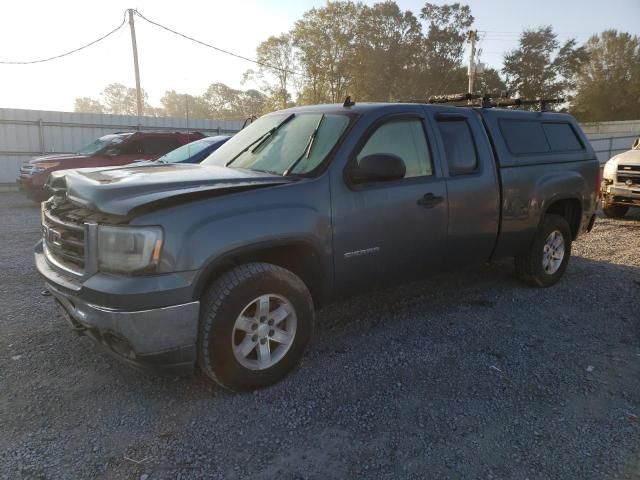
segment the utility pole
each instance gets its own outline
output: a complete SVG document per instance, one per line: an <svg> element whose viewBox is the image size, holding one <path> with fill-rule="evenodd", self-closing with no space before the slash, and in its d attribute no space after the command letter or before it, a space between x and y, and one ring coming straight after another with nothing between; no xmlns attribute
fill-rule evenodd
<svg viewBox="0 0 640 480"><path fill-rule="evenodd" d="M188 94L184 94L185 100L185 106L186 120L186 124L187 134L189 134L190 133L189 128L189 98Z"/></svg>
<svg viewBox="0 0 640 480"><path fill-rule="evenodd" d="M138 59L137 46L134 22L134 9L128 9L130 30L131 30L131 35L133 55L135 75L136 87L137 109L137 114L140 118L143 114L143 102L140 83L140 79Z"/></svg>
<svg viewBox="0 0 640 480"><path fill-rule="evenodd" d="M478 39L477 31L471 30L468 33L467 42L471 44L469 60L468 73L468 93L474 93L474 84L477 66L475 62L476 50L476 42Z"/></svg>

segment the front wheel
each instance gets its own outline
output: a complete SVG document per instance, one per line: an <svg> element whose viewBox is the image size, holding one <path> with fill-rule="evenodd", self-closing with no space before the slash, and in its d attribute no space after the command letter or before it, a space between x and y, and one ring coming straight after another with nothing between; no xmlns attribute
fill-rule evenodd
<svg viewBox="0 0 640 480"><path fill-rule="evenodd" d="M548 287L556 283L562 276L567 266L571 252L572 236L569 225L564 217L553 214L547 214L543 219L527 252L515 257L516 272L520 278L530 285L538 287Z"/></svg>
<svg viewBox="0 0 640 480"><path fill-rule="evenodd" d="M205 294L201 306L198 354L200 368L210 378L225 387L234 390L247 390L267 386L281 379L299 363L312 332L314 319L314 309L310 293L300 278L286 269L268 263L249 263L233 268L214 281Z"/></svg>

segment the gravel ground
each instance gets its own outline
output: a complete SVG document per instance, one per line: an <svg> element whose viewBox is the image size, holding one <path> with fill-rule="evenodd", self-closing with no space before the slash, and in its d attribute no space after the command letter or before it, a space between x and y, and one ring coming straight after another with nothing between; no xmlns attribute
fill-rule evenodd
<svg viewBox="0 0 640 480"><path fill-rule="evenodd" d="M0 263L0 478L97 478L104 479L209 478L296 479L391 478L640 479L640 211L624 220L598 219L593 232L574 245L574 257L562 282L544 291L523 286L514 279L511 262L500 262L361 297L326 309L319 314L317 330L302 367L276 386L255 393L232 394L208 384L203 378L167 378L138 373L94 349L89 339L74 336L55 309L52 299L39 295L44 286L33 266L31 246L39 237L37 208L17 194L0 194Z"/></svg>

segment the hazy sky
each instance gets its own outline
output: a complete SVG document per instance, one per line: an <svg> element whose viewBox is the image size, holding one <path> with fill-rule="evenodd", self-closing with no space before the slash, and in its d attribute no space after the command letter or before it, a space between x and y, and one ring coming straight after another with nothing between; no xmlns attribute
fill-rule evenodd
<svg viewBox="0 0 640 480"><path fill-rule="evenodd" d="M325 5L321 0L246 0L222 1L111 0L107 2L94 0L0 0L0 60L29 60L55 55L97 38L119 24L125 8L136 8L149 18L204 41L249 57L254 57L257 44L269 36L286 31L311 7ZM562 40L573 37L582 42L592 34L610 27L640 35L640 0L513 0L459 0L469 5L476 19L475 28L488 33L481 35L482 60L489 65L500 68L503 52L516 47L518 34L525 29L551 24ZM134 81L129 31L128 27L95 46L63 59L41 64L22 66L0 65L0 107L72 111L75 97L86 96L96 97L107 84L117 81L133 87ZM252 64L211 50L175 36L136 18L142 87L148 92L150 102L156 106L165 90L171 89L200 95L211 82L222 82L237 88L256 88L254 83L241 84L242 75ZM416 0L396 0L401 8L418 14L424 2Z"/></svg>

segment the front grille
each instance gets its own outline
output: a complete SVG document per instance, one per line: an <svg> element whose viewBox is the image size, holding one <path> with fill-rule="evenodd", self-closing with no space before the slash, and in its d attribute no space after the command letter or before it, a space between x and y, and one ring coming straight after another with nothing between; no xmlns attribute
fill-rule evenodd
<svg viewBox="0 0 640 480"><path fill-rule="evenodd" d="M640 185L640 165L618 165L617 174L617 181L620 183L624 183L628 185Z"/></svg>
<svg viewBox="0 0 640 480"><path fill-rule="evenodd" d="M85 268L85 254L86 232L83 216L79 215L82 209L67 202L57 203L53 199L44 203L42 219L43 225L43 240L47 255L56 265L77 275L82 275Z"/></svg>
<svg viewBox="0 0 640 480"><path fill-rule="evenodd" d="M19 171L19 176L26 177L33 175L35 172L35 170L33 166L27 165L29 166L22 166Z"/></svg>
<svg viewBox="0 0 640 480"><path fill-rule="evenodd" d="M640 173L640 165L618 165L618 171L621 172L635 172Z"/></svg>

